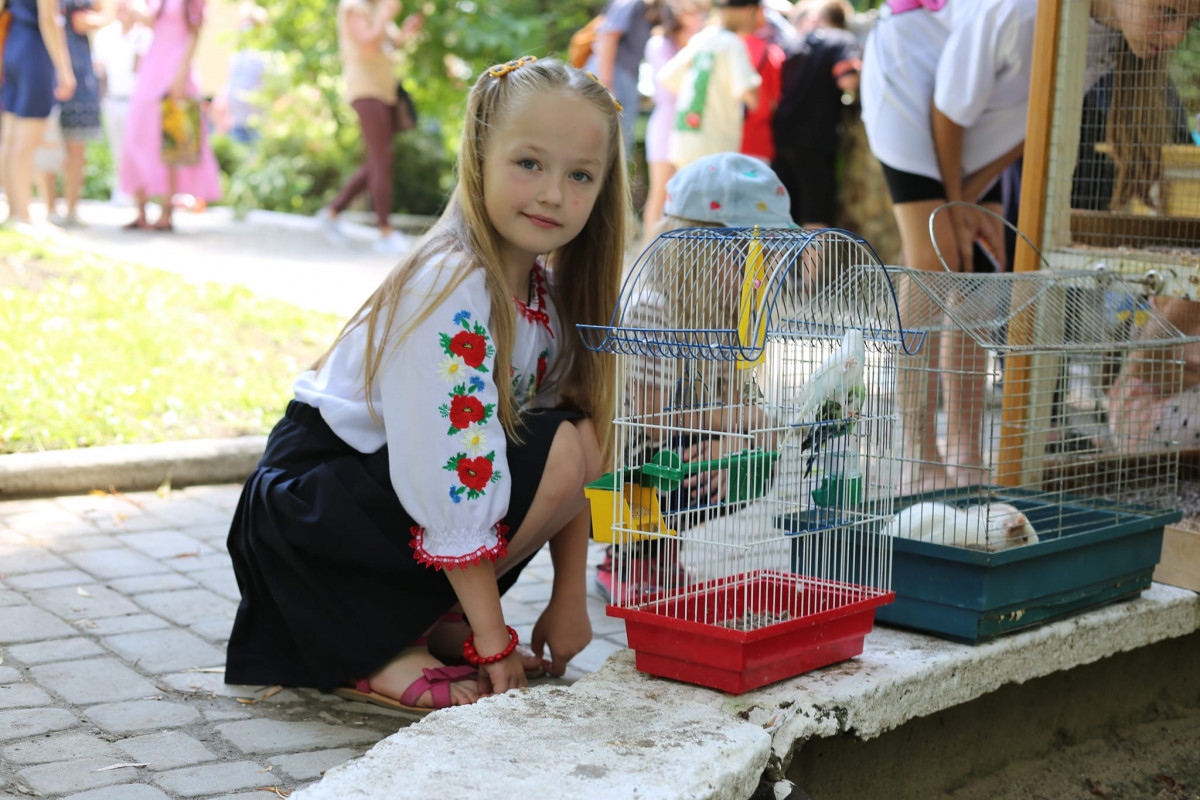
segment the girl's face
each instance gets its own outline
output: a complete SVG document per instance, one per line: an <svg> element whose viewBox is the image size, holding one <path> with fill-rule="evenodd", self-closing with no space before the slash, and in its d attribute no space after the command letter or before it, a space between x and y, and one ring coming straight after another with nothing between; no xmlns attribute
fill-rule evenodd
<svg viewBox="0 0 1200 800"><path fill-rule="evenodd" d="M567 244L580 233L591 214L602 185L610 147L607 121L601 112L587 99L561 91L526 96L509 108L502 123L493 133L484 152L484 197L487 214L500 235L505 269L519 291L522 287L535 258Z"/></svg>
<svg viewBox="0 0 1200 800"><path fill-rule="evenodd" d="M1141 59L1171 51L1180 44L1191 27L1200 21L1200 0L1116 0L1115 11L1119 25L1132 51Z"/></svg>

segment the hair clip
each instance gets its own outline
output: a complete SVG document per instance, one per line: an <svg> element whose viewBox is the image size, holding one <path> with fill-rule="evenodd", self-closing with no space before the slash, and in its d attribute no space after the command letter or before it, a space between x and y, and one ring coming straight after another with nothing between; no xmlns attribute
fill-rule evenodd
<svg viewBox="0 0 1200 800"><path fill-rule="evenodd" d="M511 60L502 64L495 65L488 69L488 74L494 78L501 78L524 65L537 61L537 57L532 55L526 55L517 59Z"/></svg>
<svg viewBox="0 0 1200 800"><path fill-rule="evenodd" d="M608 92L616 109L619 113L624 111L622 105L611 92ZM592 72L588 71L586 74L602 86L604 86L603 82ZM604 90L608 91L607 85Z"/></svg>

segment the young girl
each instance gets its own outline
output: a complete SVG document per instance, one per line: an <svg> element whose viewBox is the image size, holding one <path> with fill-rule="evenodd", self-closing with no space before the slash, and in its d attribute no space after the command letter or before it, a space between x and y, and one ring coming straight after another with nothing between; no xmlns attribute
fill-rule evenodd
<svg viewBox="0 0 1200 800"><path fill-rule="evenodd" d="M459 184L438 223L380 286L316 365L295 381L295 399L271 435L263 460L246 483L228 541L243 598L228 646L227 682L298 685L337 690L343 696L416 711L473 703L478 697L526 685L526 669L538 669L546 644L552 656L545 667L556 676L592 638L584 597L589 518L582 486L600 475L611 445L614 379L604 357L584 349L575 323L608 324L616 302L629 201L617 107L608 91L590 76L554 60L523 58L485 71L470 94L459 157ZM517 650L517 633L505 624L500 598L547 540L555 572L551 600L532 631L532 652Z"/></svg>

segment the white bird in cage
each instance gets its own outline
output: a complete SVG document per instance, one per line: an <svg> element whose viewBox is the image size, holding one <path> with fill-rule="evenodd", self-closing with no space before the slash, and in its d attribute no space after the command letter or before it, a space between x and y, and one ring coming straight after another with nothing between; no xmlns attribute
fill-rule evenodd
<svg viewBox="0 0 1200 800"><path fill-rule="evenodd" d="M1038 542L1039 538L1025 514L1008 503L991 503L973 506L964 509L938 502L922 502L901 510L885 530L889 535L915 539L942 544L992 552Z"/></svg>
<svg viewBox="0 0 1200 800"><path fill-rule="evenodd" d="M862 409L867 394L864 379L865 357L865 340L861 330L849 329L844 336L841 346L818 367L798 393L798 410L793 425L806 427L800 450L809 453L804 472L807 477L820 451L833 440L850 432Z"/></svg>

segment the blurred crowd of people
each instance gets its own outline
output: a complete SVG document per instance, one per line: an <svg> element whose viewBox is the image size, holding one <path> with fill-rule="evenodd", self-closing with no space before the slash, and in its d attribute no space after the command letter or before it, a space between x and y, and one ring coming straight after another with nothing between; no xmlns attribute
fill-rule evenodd
<svg viewBox="0 0 1200 800"><path fill-rule="evenodd" d="M649 0L610 0L603 11L587 67L609 88L625 108L639 108L639 76L650 75L652 107L644 137L648 182L642 222L646 233L652 230L662 215L667 183L676 171L699 158L722 152L740 152L772 166L787 188L796 225L833 226L836 216L835 156L844 106L855 101L864 35L847 29L858 16L847 0ZM627 146L632 145L634 113L623 115Z"/></svg>
<svg viewBox="0 0 1200 800"><path fill-rule="evenodd" d="M37 228L28 209L36 188L45 203L47 223L64 227L79 226L78 205L84 185L87 145L104 137L113 160L112 200L136 206L137 215L126 227L132 230L173 230L172 213L178 198L187 197L200 206L220 198L219 168L208 140L208 125L191 123L202 100L194 66L197 42L205 20L205 0L1 0L11 20L0 73L0 178L8 203L8 226ZM187 134L194 146L177 158L163 147L164 128L169 135ZM262 25L266 13L248 1L238 8L241 26ZM149 201L158 200L158 216L152 221L146 217ZM234 105L224 89L225 111ZM191 125L178 131L175 124Z"/></svg>

